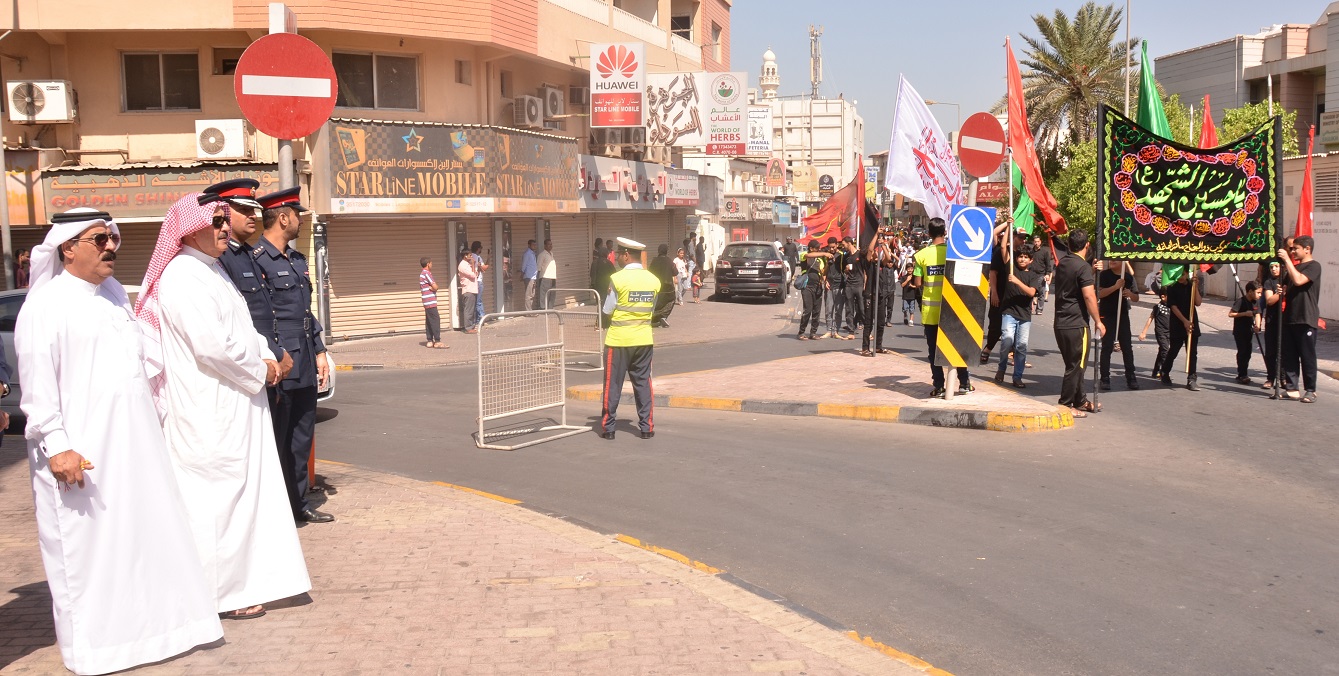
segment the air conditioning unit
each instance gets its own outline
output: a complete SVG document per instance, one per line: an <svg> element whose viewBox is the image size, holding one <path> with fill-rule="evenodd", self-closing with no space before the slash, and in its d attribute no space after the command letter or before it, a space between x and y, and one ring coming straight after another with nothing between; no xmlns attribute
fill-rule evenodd
<svg viewBox="0 0 1339 676"><path fill-rule="evenodd" d="M13 122L23 124L71 123L76 119L75 95L69 81L10 81L6 84L9 104L9 119Z"/></svg>
<svg viewBox="0 0 1339 676"><path fill-rule="evenodd" d="M590 98L590 91L588 86L569 86L568 91L568 103L573 105L588 106Z"/></svg>
<svg viewBox="0 0 1339 676"><path fill-rule="evenodd" d="M605 145L601 147L602 152L600 153L602 156L620 158L622 157L622 153L623 147L619 145Z"/></svg>
<svg viewBox="0 0 1339 676"><path fill-rule="evenodd" d="M603 145L621 145L625 143L624 128L615 127L597 130L603 137Z"/></svg>
<svg viewBox="0 0 1339 676"><path fill-rule="evenodd" d="M220 119L216 120L196 120L196 142L197 158L205 160L224 160L245 159L249 158L247 125L244 119Z"/></svg>
<svg viewBox="0 0 1339 676"><path fill-rule="evenodd" d="M545 129L551 131L563 131L563 123L558 120L545 120L543 124Z"/></svg>
<svg viewBox="0 0 1339 676"><path fill-rule="evenodd" d="M647 146L644 151L644 158L646 162L661 164L669 164L670 160L670 149L666 146Z"/></svg>
<svg viewBox="0 0 1339 676"><path fill-rule="evenodd" d="M625 142L632 145L643 146L646 144L646 127L628 127L625 136Z"/></svg>
<svg viewBox="0 0 1339 676"><path fill-rule="evenodd" d="M513 100L513 126L524 128L543 128L543 103L540 98L531 96L519 96Z"/></svg>
<svg viewBox="0 0 1339 676"><path fill-rule="evenodd" d="M740 172L740 178L744 183L748 183L751 181L752 175L750 172Z"/></svg>
<svg viewBox="0 0 1339 676"><path fill-rule="evenodd" d="M561 90L553 87L541 87L540 92L543 102L545 118L556 118L565 114L565 99Z"/></svg>

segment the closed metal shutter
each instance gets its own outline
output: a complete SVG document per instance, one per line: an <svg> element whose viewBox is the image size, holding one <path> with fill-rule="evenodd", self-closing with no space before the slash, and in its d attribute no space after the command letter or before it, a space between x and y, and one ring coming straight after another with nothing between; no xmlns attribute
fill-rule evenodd
<svg viewBox="0 0 1339 676"><path fill-rule="evenodd" d="M647 257L648 261L657 255L658 247L663 244L670 246L669 254L673 255L682 242L675 244L671 233L669 212L663 211L638 212L634 216L634 239L646 245Z"/></svg>
<svg viewBox="0 0 1339 676"><path fill-rule="evenodd" d="M591 233L590 217L583 215L557 215L543 217L549 221L550 235L554 245L553 253L558 269L558 280L555 288L576 289L585 289L590 287L589 274L594 237Z"/></svg>
<svg viewBox="0 0 1339 676"><path fill-rule="evenodd" d="M135 223L117 224L123 241L117 253L114 277L125 286L137 286L141 284L152 254L160 228L161 223ZM23 228L12 230L11 237L15 251L26 248L30 250L44 241L49 228Z"/></svg>
<svg viewBox="0 0 1339 676"><path fill-rule="evenodd" d="M448 249L447 231L445 222L400 220L392 225L384 221L348 221L332 219L327 232L331 286L330 305L332 335L341 338L398 333L423 333L424 315L418 283L419 257L430 257L434 263L434 276L438 282L438 307L446 325L451 311L448 285L454 264Z"/></svg>

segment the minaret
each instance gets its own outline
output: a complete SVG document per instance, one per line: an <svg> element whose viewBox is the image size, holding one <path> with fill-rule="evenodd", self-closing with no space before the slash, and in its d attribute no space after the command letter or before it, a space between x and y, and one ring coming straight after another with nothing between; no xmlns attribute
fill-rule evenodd
<svg viewBox="0 0 1339 676"><path fill-rule="evenodd" d="M779 88L779 77L775 54L770 48L763 54L763 63L759 83L762 94L762 98L765 100L775 99Z"/></svg>

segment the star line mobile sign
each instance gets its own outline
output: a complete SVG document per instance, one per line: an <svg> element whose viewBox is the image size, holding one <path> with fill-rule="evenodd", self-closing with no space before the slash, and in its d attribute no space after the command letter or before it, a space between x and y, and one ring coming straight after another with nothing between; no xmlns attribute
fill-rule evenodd
<svg viewBox="0 0 1339 676"><path fill-rule="evenodd" d="M619 127L634 127L644 125L643 105L646 76L644 47L642 43L591 44L590 109L590 128Z"/></svg>
<svg viewBox="0 0 1339 676"><path fill-rule="evenodd" d="M336 103L338 88L333 65L323 50L310 40L292 33L275 33L259 38L248 47L237 64L234 81L236 99L243 114L259 131L278 139L299 139L314 133L329 119Z"/></svg>

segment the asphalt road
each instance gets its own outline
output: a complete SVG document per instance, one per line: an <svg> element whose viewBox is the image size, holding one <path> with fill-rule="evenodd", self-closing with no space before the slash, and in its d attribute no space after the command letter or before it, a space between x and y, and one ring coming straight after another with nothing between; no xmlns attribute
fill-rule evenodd
<svg viewBox="0 0 1339 676"><path fill-rule="evenodd" d="M1101 395L1105 410L1068 431L1023 435L846 421L665 409L657 411L657 438L645 442L625 433L612 443L586 434L512 452L477 450L470 439L476 409L473 367L342 373L338 393L317 431L321 457L490 491L648 541L706 562L956 674L1339 674L1339 589L1336 485L1339 469L1330 435L1339 404L1333 381L1323 376L1317 405L1267 401L1260 390L1232 384L1230 336L1210 336L1201 352L1201 393L1162 388L1144 377L1144 392L1126 392L1117 366L1115 391ZM799 342L786 335L657 350L657 373L690 371L852 346L846 341ZM1030 395L1053 403L1061 370L1048 323L1034 325ZM920 327L898 327L889 346L922 358ZM573 404L570 420L592 422L598 412L592 404ZM1137 345L1138 364L1151 364L1153 346Z"/></svg>

